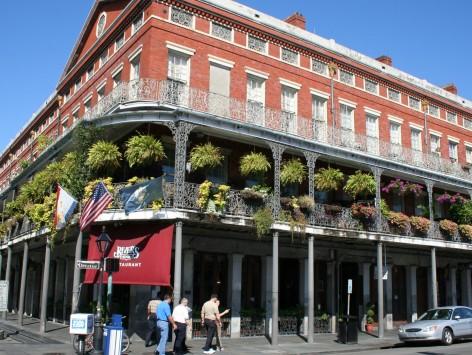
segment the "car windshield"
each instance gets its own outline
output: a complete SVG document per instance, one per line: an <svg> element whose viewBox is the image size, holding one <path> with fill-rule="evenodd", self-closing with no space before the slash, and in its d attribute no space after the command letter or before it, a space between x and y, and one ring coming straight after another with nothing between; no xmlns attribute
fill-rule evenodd
<svg viewBox="0 0 472 355"><path fill-rule="evenodd" d="M428 311L422 315L419 319L420 320L449 320L451 316L452 312L452 309L434 309Z"/></svg>

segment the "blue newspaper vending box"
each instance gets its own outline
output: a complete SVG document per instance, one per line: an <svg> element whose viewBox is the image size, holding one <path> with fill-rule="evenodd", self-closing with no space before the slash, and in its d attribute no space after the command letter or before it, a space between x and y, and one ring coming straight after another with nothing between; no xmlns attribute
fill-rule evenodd
<svg viewBox="0 0 472 355"><path fill-rule="evenodd" d="M104 327L104 346L103 350L105 355L120 355L122 351L122 341L123 329L121 321L123 316L114 314L112 316L111 324Z"/></svg>

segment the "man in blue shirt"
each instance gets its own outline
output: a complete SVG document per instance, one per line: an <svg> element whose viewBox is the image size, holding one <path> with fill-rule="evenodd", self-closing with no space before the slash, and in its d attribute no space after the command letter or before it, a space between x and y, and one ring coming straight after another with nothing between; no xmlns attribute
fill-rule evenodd
<svg viewBox="0 0 472 355"><path fill-rule="evenodd" d="M160 331L161 336L156 350L156 354L165 355L166 351L166 343L168 338L169 328L169 323L171 323L173 330L177 329L177 325L171 315L170 306L172 299L170 295L166 294L164 297L164 301L159 304L156 311L157 319L157 326Z"/></svg>

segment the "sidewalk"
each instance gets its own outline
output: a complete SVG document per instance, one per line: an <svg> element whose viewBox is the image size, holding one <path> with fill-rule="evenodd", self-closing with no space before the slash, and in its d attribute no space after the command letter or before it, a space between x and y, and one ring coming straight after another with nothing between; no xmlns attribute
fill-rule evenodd
<svg viewBox="0 0 472 355"><path fill-rule="evenodd" d="M338 343L334 334L315 334L315 344L307 344L304 339L298 336L279 336L279 346L272 346L265 337L258 337L235 339L223 339L225 349L224 354L231 355L266 354L289 354L293 355L324 354L339 354L357 352L391 347L399 342L395 331L387 331L383 340L360 332L358 344L347 345ZM39 334L39 323L37 319L26 318L22 329L17 326L15 315L9 314L7 321L0 320L0 331L4 330L12 335L4 340L0 340L0 355L65 355L74 354L70 340L67 326L60 324L48 322L46 335ZM141 340L133 340L128 354L154 355L155 346L146 348ZM202 347L205 339L197 339L187 342L192 354L202 354ZM168 343L168 351L173 347ZM17 330L19 334L14 334Z"/></svg>

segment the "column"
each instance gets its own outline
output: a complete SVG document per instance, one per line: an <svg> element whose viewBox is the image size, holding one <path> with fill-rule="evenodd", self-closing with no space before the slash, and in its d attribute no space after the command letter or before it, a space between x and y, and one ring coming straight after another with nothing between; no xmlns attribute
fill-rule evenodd
<svg viewBox="0 0 472 355"><path fill-rule="evenodd" d="M187 298L190 305L193 305L193 288L194 270L194 252L190 249L186 249L184 252L183 269L183 296Z"/></svg>
<svg viewBox="0 0 472 355"><path fill-rule="evenodd" d="M64 279L63 273L64 269L64 260L60 259L56 259L55 268L53 277L54 281L54 285L53 301L54 299L53 306L53 321L57 323L59 319L58 314L63 311L58 306L61 299L64 295L63 279Z"/></svg>
<svg viewBox="0 0 472 355"><path fill-rule="evenodd" d="M418 316L417 311L417 279L416 275L417 267L413 265L407 267L406 272L406 279L407 285L406 283L407 293L407 315L409 318L408 320L412 322L416 320Z"/></svg>
<svg viewBox="0 0 472 355"><path fill-rule="evenodd" d="M467 267L467 269L462 270L461 282L462 280L462 295L463 305L471 307L472 305L472 274L471 269Z"/></svg>
<svg viewBox="0 0 472 355"><path fill-rule="evenodd" d="M173 138L175 142L175 161L174 184L175 188L174 195L174 208L184 207L185 189L186 156L187 144L189 135L195 125L182 121L177 123L171 122L167 122L166 124L173 134Z"/></svg>
<svg viewBox="0 0 472 355"><path fill-rule="evenodd" d="M28 252L29 250L28 245L28 241L24 241L24 249L22 267L21 277L20 292L19 301L18 320L18 324L19 326L23 326L24 307L25 301L25 296L26 280L28 264Z"/></svg>
<svg viewBox="0 0 472 355"><path fill-rule="evenodd" d="M50 243L49 238L47 238L45 248L44 270L43 274L42 285L41 299L40 320L40 332L44 334L46 330L47 318L47 309L48 287L49 280L50 260L51 254Z"/></svg>
<svg viewBox="0 0 472 355"><path fill-rule="evenodd" d="M75 251L73 279L72 303L71 312L78 313L78 308L80 295L81 281L80 282L81 270L77 268L77 263L82 257L83 232L80 231L77 238ZM79 205L79 212L81 209Z"/></svg>
<svg viewBox="0 0 472 355"><path fill-rule="evenodd" d="M63 305L62 314L62 318L64 323L67 324L68 315L67 314L67 307L69 300L69 281L70 263L70 259L67 255L65 258L64 265L64 281L63 279L64 284Z"/></svg>
<svg viewBox="0 0 472 355"><path fill-rule="evenodd" d="M20 263L20 255L16 254L15 260L14 277L13 288L12 309L13 312L18 312L19 288L20 290Z"/></svg>
<svg viewBox="0 0 472 355"><path fill-rule="evenodd" d="M279 265L278 247L279 241L279 236L278 232L274 232L273 237L273 244L272 267L272 325L271 342L273 346L278 345L278 321L279 293L279 273L278 269Z"/></svg>
<svg viewBox="0 0 472 355"><path fill-rule="evenodd" d="M381 174L382 176L383 169L376 167L371 167L371 170L374 176L376 184L376 189L375 206L377 211L376 224L376 230L379 231L382 229L382 225L381 204Z"/></svg>
<svg viewBox="0 0 472 355"><path fill-rule="evenodd" d="M174 287L173 291L174 297L174 308L179 304L181 296L181 286L182 264L182 229L183 225L182 221L178 221L175 225L175 240L174 263Z"/></svg>
<svg viewBox="0 0 472 355"><path fill-rule="evenodd" d="M311 152L305 151L304 154L307 162L309 183L309 196L314 199L314 189L315 191L314 184L314 177L315 173L314 173L316 165L316 162L319 156L319 154Z"/></svg>
<svg viewBox="0 0 472 355"><path fill-rule="evenodd" d="M383 256L382 258L383 250L383 245L381 241L377 245L377 275L378 297L378 311L377 309L378 317L378 337L383 339L384 333L384 303L383 280Z"/></svg>
<svg viewBox="0 0 472 355"><path fill-rule="evenodd" d="M362 329L364 330L367 323L367 315L368 305L370 302L370 268L371 264L369 263L363 263L361 264L362 272L362 277L363 285L362 283L363 293L363 301L362 305L363 313L362 312L363 316L361 323Z"/></svg>
<svg viewBox="0 0 472 355"><path fill-rule="evenodd" d="M436 271L437 273L436 266L436 250L434 246L431 250L431 284L430 284L432 300L432 305L433 309L438 307L437 286L437 278Z"/></svg>
<svg viewBox="0 0 472 355"><path fill-rule="evenodd" d="M307 343L314 343L314 236L310 235L308 238L308 330Z"/></svg>
<svg viewBox="0 0 472 355"><path fill-rule="evenodd" d="M232 281L231 296L231 338L240 338L240 329L241 321L240 317L241 305L242 275L242 266L243 254L234 254L230 256L231 260L231 277Z"/></svg>
<svg viewBox="0 0 472 355"><path fill-rule="evenodd" d="M434 182L430 180L425 180L426 187L428 195L429 216L429 218L431 223L430 228L428 232L428 236L432 238L431 234L433 231L434 214L433 207L433 192Z"/></svg>
<svg viewBox="0 0 472 355"><path fill-rule="evenodd" d="M305 336L309 335L308 334L308 258L300 258L299 261L299 301L298 299L300 305L304 305L304 314L302 326L303 332L301 333Z"/></svg>
<svg viewBox="0 0 472 355"><path fill-rule="evenodd" d="M0 249L0 280L4 280L2 278L3 262L3 253Z"/></svg>
<svg viewBox="0 0 472 355"><path fill-rule="evenodd" d="M392 265L387 265L387 270L388 276L385 284L385 297L386 301L385 308L386 312L385 313L385 328L389 330L393 329L393 299L392 274L393 276L392 269Z"/></svg>
<svg viewBox="0 0 472 355"><path fill-rule="evenodd" d="M336 327L337 321L336 316L337 312L336 289L336 263L334 260L327 263L327 304L328 312L331 318L331 332L336 334Z"/></svg>
<svg viewBox="0 0 472 355"><path fill-rule="evenodd" d="M450 294L449 301L449 305L457 305L457 268L454 266L450 266L449 269L449 296Z"/></svg>
<svg viewBox="0 0 472 355"><path fill-rule="evenodd" d="M5 280L9 282L9 287L8 285L9 291L8 289L8 294L10 294L11 285L10 284L11 271L12 255L12 250L11 241L8 242L7 253L7 262L5 276ZM5 321L7 318L7 311L4 311L2 315L2 317Z"/></svg>
<svg viewBox="0 0 472 355"><path fill-rule="evenodd" d="M274 143L269 143L270 148L272 152L274 163L274 183L273 206L273 211L274 219L278 218L280 210L280 170L282 157L285 147L282 145Z"/></svg>
<svg viewBox="0 0 472 355"><path fill-rule="evenodd" d="M265 312L265 320L266 336L270 337L272 333L272 267L273 263L272 260L272 256L266 256L264 259L262 271L263 279L263 286L264 288L263 297Z"/></svg>

